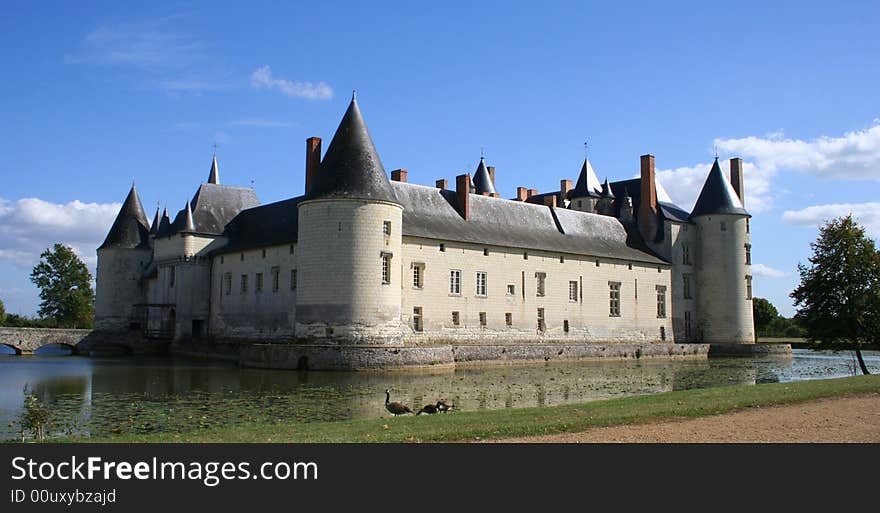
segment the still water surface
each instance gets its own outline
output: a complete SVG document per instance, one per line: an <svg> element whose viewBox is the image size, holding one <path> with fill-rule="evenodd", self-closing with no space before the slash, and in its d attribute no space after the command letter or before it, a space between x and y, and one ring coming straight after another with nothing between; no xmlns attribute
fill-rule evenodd
<svg viewBox="0 0 880 513"><path fill-rule="evenodd" d="M0 356L0 440L17 437L25 385L51 406L54 417L50 433L55 436L84 436L117 433L176 432L254 421L327 421L388 416L383 406L385 388L392 388L392 399L417 407L444 398L454 402L461 411L566 404L608 398L714 386L793 381L854 375L855 366L851 352L819 352L796 349L792 358L717 358L696 361L656 360L589 362L457 369L453 371L366 373L340 372L306 372L245 369L226 363L176 358L138 357L93 358L66 356ZM871 370L880 370L880 352L863 352Z"/></svg>

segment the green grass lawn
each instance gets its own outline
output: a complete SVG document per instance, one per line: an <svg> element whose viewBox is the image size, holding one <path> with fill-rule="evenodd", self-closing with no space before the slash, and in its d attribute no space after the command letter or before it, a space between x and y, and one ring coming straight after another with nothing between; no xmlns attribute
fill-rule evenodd
<svg viewBox="0 0 880 513"><path fill-rule="evenodd" d="M880 393L880 375L756 385L744 385L688 390L552 407L457 412L442 414L330 422L307 423L287 421L239 425L201 430L186 434L171 434L119 435L102 438L74 439L69 441L108 442L416 442L468 440L575 432L595 427L648 422L663 419L699 417L724 413L754 407L789 404L823 398L859 394Z"/></svg>

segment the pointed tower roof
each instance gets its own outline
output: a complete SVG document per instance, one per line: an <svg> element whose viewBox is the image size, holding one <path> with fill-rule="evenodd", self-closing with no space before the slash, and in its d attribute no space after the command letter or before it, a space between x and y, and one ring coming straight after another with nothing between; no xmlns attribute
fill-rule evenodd
<svg viewBox="0 0 880 513"><path fill-rule="evenodd" d="M157 237L164 237L170 235L171 227L171 223L167 208L167 206L163 212L159 225L157 233Z"/></svg>
<svg viewBox="0 0 880 513"><path fill-rule="evenodd" d="M585 159L575 186L570 193L570 198L583 197L598 197L602 189L600 182L589 160Z"/></svg>
<svg viewBox="0 0 880 513"><path fill-rule="evenodd" d="M208 182L207 183L219 185L220 184L218 167L216 153L214 153L211 168L209 174Z"/></svg>
<svg viewBox="0 0 880 513"><path fill-rule="evenodd" d="M160 213L158 205L156 211L153 221L150 226L149 234L155 237L158 233L160 222Z"/></svg>
<svg viewBox="0 0 880 513"><path fill-rule="evenodd" d="M397 203L388 178L364 121L356 100L353 94L351 102L341 121L321 163L321 167L308 194L308 199L327 198L380 200Z"/></svg>
<svg viewBox="0 0 880 513"><path fill-rule="evenodd" d="M196 228L194 220L190 201L186 201L186 207L179 212L171 225L171 233L196 233Z"/></svg>
<svg viewBox="0 0 880 513"><path fill-rule="evenodd" d="M601 197L604 198L608 198L612 199L616 198L612 191L611 187L607 178L606 177L605 181L602 186L602 190Z"/></svg>
<svg viewBox="0 0 880 513"><path fill-rule="evenodd" d="M486 193L495 194L496 190L484 162L484 158L481 156L479 164L474 174L472 179L476 195Z"/></svg>
<svg viewBox="0 0 880 513"><path fill-rule="evenodd" d="M131 188L104 242L98 249L112 248L133 248L147 246L149 242L149 224L133 183Z"/></svg>
<svg viewBox="0 0 880 513"><path fill-rule="evenodd" d="M717 156L715 160L692 212L690 217L718 214L750 215L744 208L738 196L730 183L722 171Z"/></svg>

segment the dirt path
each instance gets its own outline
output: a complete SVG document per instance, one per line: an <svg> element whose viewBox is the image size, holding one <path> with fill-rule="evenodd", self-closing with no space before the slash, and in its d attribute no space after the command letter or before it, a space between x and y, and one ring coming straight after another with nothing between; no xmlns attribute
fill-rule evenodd
<svg viewBox="0 0 880 513"><path fill-rule="evenodd" d="M694 419L666 421L646 424L598 428L579 433L575 433L495 440L495 442L546 442L567 443L600 442L662 443L697 442L880 442L880 393L862 396L828 399L793 405L749 409L738 412Z"/></svg>

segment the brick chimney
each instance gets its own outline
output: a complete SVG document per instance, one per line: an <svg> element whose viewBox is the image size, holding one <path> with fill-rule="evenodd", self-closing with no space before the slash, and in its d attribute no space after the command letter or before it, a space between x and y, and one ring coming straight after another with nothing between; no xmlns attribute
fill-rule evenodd
<svg viewBox="0 0 880 513"><path fill-rule="evenodd" d="M516 201L525 201L527 200L529 196L528 189L524 187L517 187Z"/></svg>
<svg viewBox="0 0 880 513"><path fill-rule="evenodd" d="M448 180L446 179L437 179L435 183L436 188L443 190L447 190L449 188L448 185Z"/></svg>
<svg viewBox="0 0 880 513"><path fill-rule="evenodd" d="M656 236L657 224L657 206L655 176L655 157L650 154L640 156L640 201L638 213L638 225L640 233L645 241L650 242L654 241Z"/></svg>
<svg viewBox="0 0 880 513"><path fill-rule="evenodd" d="M743 171L743 163L741 158L731 158L729 162L730 166L730 181L741 202L744 207L744 194Z"/></svg>
<svg viewBox="0 0 880 513"><path fill-rule="evenodd" d="M557 205L557 196L554 194L550 195L548 195L543 198L543 204L552 208L555 208Z"/></svg>
<svg viewBox="0 0 880 513"><path fill-rule="evenodd" d="M311 137L306 140L306 163L305 186L305 193L308 194L315 180L320 169L321 155L321 138L317 137Z"/></svg>
<svg viewBox="0 0 880 513"><path fill-rule="evenodd" d="M531 197L536 195L540 193L539 192L537 189L529 189L528 192L528 198L532 198Z"/></svg>
<svg viewBox="0 0 880 513"><path fill-rule="evenodd" d="M391 180L406 183L407 181L407 171L404 169L399 169L391 171Z"/></svg>
<svg viewBox="0 0 880 513"><path fill-rule="evenodd" d="M487 166L487 170L490 177L491 183L492 181L493 186L495 186L495 166Z"/></svg>
<svg viewBox="0 0 880 513"><path fill-rule="evenodd" d="M562 179L564 180L560 180L560 196L563 201L567 199L569 191L573 188L573 184L572 180Z"/></svg>
<svg viewBox="0 0 880 513"><path fill-rule="evenodd" d="M460 214L464 220L469 220L469 205L470 185L471 181L470 174L467 173L456 177L456 191Z"/></svg>

